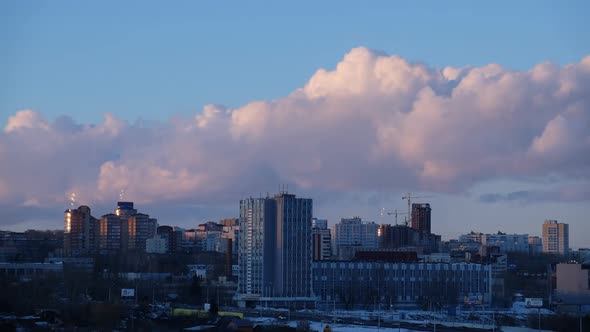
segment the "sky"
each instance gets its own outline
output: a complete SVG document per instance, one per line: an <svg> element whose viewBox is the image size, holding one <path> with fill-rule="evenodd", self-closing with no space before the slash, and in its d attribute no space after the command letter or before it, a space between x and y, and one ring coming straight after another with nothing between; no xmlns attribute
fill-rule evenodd
<svg viewBox="0 0 590 332"><path fill-rule="evenodd" d="M377 1L366 4L344 1L276 3L272 2L246 2L181 1L166 5L156 2L3 1L0 8L0 229L63 228L63 210L69 207L72 193L77 194L75 204L90 204L96 217L111 211L120 195L165 224L193 227L203 221L237 216L239 198L277 193L280 184L288 184L290 192L314 199L314 215L334 223L343 217L357 216L381 223L395 222L380 211L406 210L405 192L424 197L415 202L429 202L433 209L433 231L448 239L470 231L540 234L543 220L553 218L570 224L572 247L590 247L590 60L590 25L584 16L590 9L586 1L452 2Z"/></svg>

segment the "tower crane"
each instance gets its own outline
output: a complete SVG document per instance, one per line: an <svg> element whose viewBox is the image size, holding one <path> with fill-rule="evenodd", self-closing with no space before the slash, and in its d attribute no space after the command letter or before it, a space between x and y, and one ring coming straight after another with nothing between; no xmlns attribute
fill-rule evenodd
<svg viewBox="0 0 590 332"><path fill-rule="evenodd" d="M399 213L397 209L393 209L395 210L392 212L386 212L384 208L383 208L381 212L381 215L393 215L395 218L395 224L397 227L398 223L398 215L405 215L408 213Z"/></svg>
<svg viewBox="0 0 590 332"><path fill-rule="evenodd" d="M408 201L408 213L407 213L411 221L411 200L417 198L423 198L434 197L432 196L412 196L412 193L409 192L405 195L407 196L402 196L402 200L403 199ZM407 227L408 222L407 219L405 223Z"/></svg>

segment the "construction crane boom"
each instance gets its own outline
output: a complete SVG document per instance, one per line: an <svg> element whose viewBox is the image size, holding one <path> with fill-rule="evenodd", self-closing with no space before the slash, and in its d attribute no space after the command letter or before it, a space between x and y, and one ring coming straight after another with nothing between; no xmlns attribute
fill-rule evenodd
<svg viewBox="0 0 590 332"><path fill-rule="evenodd" d="M411 200L414 199L419 198L423 198L434 197L432 196L412 196L412 194L413 193L409 192L405 195L407 196L402 196L402 200L403 199L408 201L408 213L407 213L410 218L410 222L412 217L411 212ZM408 224L408 221L406 219L405 223L407 227Z"/></svg>
<svg viewBox="0 0 590 332"><path fill-rule="evenodd" d="M398 215L404 215L408 213L399 213L397 209L393 209L395 210L392 212L385 212L383 208L381 214L381 215L385 215L383 214L389 215L393 215L395 218L395 225L398 225Z"/></svg>

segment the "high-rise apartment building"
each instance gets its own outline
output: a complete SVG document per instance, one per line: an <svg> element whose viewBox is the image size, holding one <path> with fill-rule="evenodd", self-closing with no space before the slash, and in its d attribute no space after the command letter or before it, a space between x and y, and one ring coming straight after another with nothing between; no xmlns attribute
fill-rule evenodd
<svg viewBox="0 0 590 332"><path fill-rule="evenodd" d="M123 228L122 225L122 219L115 214L110 213L102 216L100 220L100 249L110 251L119 251L122 247L122 241L121 237Z"/></svg>
<svg viewBox="0 0 590 332"><path fill-rule="evenodd" d="M327 220L323 219L312 218L312 228L313 260L326 260L332 258L332 249L331 242L332 244L331 231L327 227Z"/></svg>
<svg viewBox="0 0 590 332"><path fill-rule="evenodd" d="M412 203L411 218L411 227L416 230L420 231L422 233L431 234L431 209L429 203Z"/></svg>
<svg viewBox="0 0 590 332"><path fill-rule="evenodd" d="M413 233L415 232L413 229L405 225L395 225L383 224L379 226L378 233L379 243L379 247L385 249L391 249L409 246L414 245L415 242L413 241L414 237Z"/></svg>
<svg viewBox="0 0 590 332"><path fill-rule="evenodd" d="M100 220L100 249L109 251L124 250L133 250L145 252L146 248L146 239L155 237L157 226L157 220L149 217L149 215L137 212L133 202L118 202L114 213L104 215Z"/></svg>
<svg viewBox="0 0 590 332"><path fill-rule="evenodd" d="M565 255L569 253L569 225L565 223L558 223L557 220L545 220L542 229L542 240L543 252L548 253L561 255Z"/></svg>
<svg viewBox="0 0 590 332"><path fill-rule="evenodd" d="M153 238L156 234L157 224L157 220L153 218L146 214L138 213L127 218L127 249L142 251L145 251L146 247L146 240L149 238Z"/></svg>
<svg viewBox="0 0 590 332"><path fill-rule="evenodd" d="M66 255L78 255L91 254L95 252L99 245L99 221L91 215L91 209L87 206L80 206L76 209L69 209L64 212L64 250Z"/></svg>
<svg viewBox="0 0 590 332"><path fill-rule="evenodd" d="M315 301L312 290L312 273L311 269L312 255L312 233L311 228L312 200L285 193L281 193L271 198L249 198L240 201L239 262L240 267L236 297L239 305L244 305L248 302L260 302L273 303L281 305L290 305L297 302Z"/></svg>
<svg viewBox="0 0 590 332"><path fill-rule="evenodd" d="M277 263L275 273L276 291L284 297L299 297L308 298L313 296L312 287L312 271L311 267L312 257L311 248L312 242L311 233L312 205L312 199L304 198L298 198L294 195L285 193L275 195L273 199L277 202Z"/></svg>
<svg viewBox="0 0 590 332"><path fill-rule="evenodd" d="M335 254L339 255L344 246L357 246L363 249L374 249L379 247L378 229L379 225L374 222L363 222L360 217L356 217L352 218L342 218L340 223L333 225L333 237Z"/></svg>

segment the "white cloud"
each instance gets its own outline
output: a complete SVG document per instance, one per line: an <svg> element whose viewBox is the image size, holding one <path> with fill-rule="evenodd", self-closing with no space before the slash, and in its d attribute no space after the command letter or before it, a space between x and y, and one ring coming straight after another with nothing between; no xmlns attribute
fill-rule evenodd
<svg viewBox="0 0 590 332"><path fill-rule="evenodd" d="M440 69L362 48L355 48L332 70L320 69L300 88L287 97L271 101L257 101L235 109L210 104L192 118L175 118L167 122L144 125L140 123L131 124L107 114L103 123L96 126L75 124L68 116L48 123L39 112L25 110L12 115L0 136L0 203L47 205L64 202L64 193L75 191L85 203L114 201L122 188L129 198L141 202L221 201L276 186L280 182L293 184L302 189L335 192L414 189L461 193L477 182L502 178L539 178L550 175L587 181L590 173L590 56L578 63L560 67L551 63L542 63L528 71L510 71L496 64L480 67L446 68Z"/></svg>
<svg viewBox="0 0 590 332"><path fill-rule="evenodd" d="M48 129L49 126L46 120L38 113L32 110L21 110L14 115L9 117L7 124L3 130L7 133L17 130L27 128L44 129Z"/></svg>

